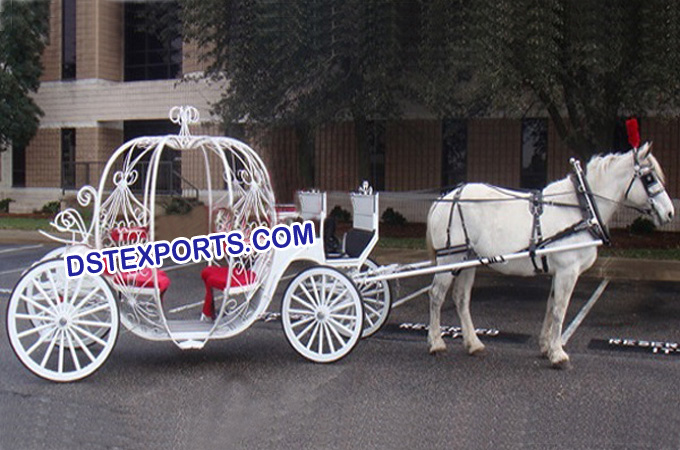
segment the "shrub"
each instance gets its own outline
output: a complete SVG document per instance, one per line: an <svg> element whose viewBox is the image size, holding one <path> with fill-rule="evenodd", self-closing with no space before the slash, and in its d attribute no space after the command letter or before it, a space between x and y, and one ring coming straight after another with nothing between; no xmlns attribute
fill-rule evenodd
<svg viewBox="0 0 680 450"><path fill-rule="evenodd" d="M337 205L331 210L330 215L330 217L333 217L336 221L341 222L349 222L351 219L351 213L348 211L342 208L338 205Z"/></svg>
<svg viewBox="0 0 680 450"><path fill-rule="evenodd" d="M14 201L13 199L9 198L5 198L1 200L0 201L0 212L5 213L9 213L9 204Z"/></svg>
<svg viewBox="0 0 680 450"><path fill-rule="evenodd" d="M199 202L195 200L186 199L182 197L172 197L171 199L163 204L163 207L166 215L181 215L188 214L193 208L199 204Z"/></svg>
<svg viewBox="0 0 680 450"><path fill-rule="evenodd" d="M59 213L61 209L61 202L59 201L51 201L44 204L41 210L42 213L50 214L55 215Z"/></svg>
<svg viewBox="0 0 680 450"><path fill-rule="evenodd" d="M385 210L381 217L383 222L388 225L395 225L399 226L404 225L407 221L405 217L400 213L396 211L390 207Z"/></svg>
<svg viewBox="0 0 680 450"><path fill-rule="evenodd" d="M652 233L657 229L653 221L647 218L643 217L639 217L630 225L629 230L632 234L641 235L648 235Z"/></svg>

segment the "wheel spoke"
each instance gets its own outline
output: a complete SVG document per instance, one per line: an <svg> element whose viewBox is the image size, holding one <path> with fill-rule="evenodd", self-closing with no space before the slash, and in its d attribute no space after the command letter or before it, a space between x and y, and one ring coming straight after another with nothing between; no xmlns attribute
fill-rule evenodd
<svg viewBox="0 0 680 450"><path fill-rule="evenodd" d="M331 286L328 290L328 292L332 294L335 290L339 281L338 278L334 278L333 280L333 284ZM326 302L326 305L330 306L330 300Z"/></svg>
<svg viewBox="0 0 680 450"><path fill-rule="evenodd" d="M304 285L304 283L300 283L300 287L303 292L304 292L306 296L315 307L317 307L320 305L314 300L316 299L312 296Z"/></svg>
<svg viewBox="0 0 680 450"><path fill-rule="evenodd" d="M87 327L106 328L110 328L112 324L104 322L99 322L87 320L73 320L72 323L76 325L87 326Z"/></svg>
<svg viewBox="0 0 680 450"><path fill-rule="evenodd" d="M349 307L353 307L355 302L349 301L336 305L334 308L331 309L331 313L336 313L334 312L340 311Z"/></svg>
<svg viewBox="0 0 680 450"><path fill-rule="evenodd" d="M322 305L322 301L319 297L319 293L318 288L315 281L314 276L310 277L310 279L312 287L314 296L316 300L316 305L318 306Z"/></svg>
<svg viewBox="0 0 680 450"><path fill-rule="evenodd" d="M313 316L312 316L302 319L299 320L293 323L292 321L291 323L291 328L294 328L309 322L315 319L315 317Z"/></svg>
<svg viewBox="0 0 680 450"><path fill-rule="evenodd" d="M102 289L98 286L97 288L89 293L81 300L79 304L74 306L74 310L78 310L88 301L98 292Z"/></svg>
<svg viewBox="0 0 680 450"><path fill-rule="evenodd" d="M323 323L323 329L328 341L331 352L331 353L335 353L335 345L333 344L333 340L330 332L328 328L329 328L327 324Z"/></svg>
<svg viewBox="0 0 680 450"><path fill-rule="evenodd" d="M95 361L95 358L89 349L84 343L80 337L74 332L70 330L68 330L69 334L71 334L74 339L75 339L79 346L81 348L91 361Z"/></svg>
<svg viewBox="0 0 680 450"><path fill-rule="evenodd" d="M370 314L367 315L375 315L380 316L380 312L368 304L364 303L364 308L368 310Z"/></svg>
<svg viewBox="0 0 680 450"><path fill-rule="evenodd" d="M20 339L21 339L25 337L44 330L48 328L53 327L53 323L48 323L43 325L26 330L16 335Z"/></svg>
<svg viewBox="0 0 680 450"><path fill-rule="evenodd" d="M314 321L308 325L300 334L296 335L299 341L300 340L308 333L317 322L315 321Z"/></svg>
<svg viewBox="0 0 680 450"><path fill-rule="evenodd" d="M290 308L289 311L290 314L297 314L305 316L313 316L314 314L312 311L297 309Z"/></svg>
<svg viewBox="0 0 680 450"><path fill-rule="evenodd" d="M44 368L54 347L56 343L60 333L59 332L55 332L53 337L45 352L42 360L40 364L41 367Z"/></svg>
<svg viewBox="0 0 680 450"><path fill-rule="evenodd" d="M342 338L342 337L337 331L335 328L328 324L327 323L327 328L331 331L341 345L342 346L344 347L346 343L346 340ZM349 339L349 338L350 337L346 338Z"/></svg>
<svg viewBox="0 0 680 450"><path fill-rule="evenodd" d="M69 299L68 297L68 302L73 305L75 303L82 288L83 283L85 279L85 277L80 277L77 282L73 292ZM67 292L66 290L64 298L66 299L68 294L68 290Z"/></svg>
<svg viewBox="0 0 680 450"><path fill-rule="evenodd" d="M53 292L56 296L55 300L59 303L59 297L57 285L53 278L52 277L52 272L50 271L46 271L48 272L45 272Z"/></svg>
<svg viewBox="0 0 680 450"><path fill-rule="evenodd" d="M54 316L54 313L48 308L37 302L33 299L25 295L21 294L20 298L34 307L43 311L47 314Z"/></svg>
<svg viewBox="0 0 680 450"><path fill-rule="evenodd" d="M81 366L74 347L73 340L69 332L67 332L63 334L65 334L67 338L69 348L72 359L77 371L81 371Z"/></svg>
<svg viewBox="0 0 680 450"><path fill-rule="evenodd" d="M382 289L378 288L367 290L360 290L362 297L364 297L375 294L380 294L382 291Z"/></svg>
<svg viewBox="0 0 680 450"><path fill-rule="evenodd" d="M291 294L291 297L298 302L304 306L308 308L309 311L314 311L316 308L311 304L305 301L301 298L298 296L294 294Z"/></svg>
<svg viewBox="0 0 680 450"><path fill-rule="evenodd" d="M39 339L25 352L29 356L42 344L51 336L51 333L46 333L41 335Z"/></svg>
<svg viewBox="0 0 680 450"><path fill-rule="evenodd" d="M322 355L323 354L323 350L324 330L324 324L320 322L319 326L318 341L318 353Z"/></svg>
<svg viewBox="0 0 680 450"><path fill-rule="evenodd" d="M350 336L353 334L353 331L343 324L339 322L332 317L329 317L329 322L331 322L335 327L339 329L344 333Z"/></svg>
<svg viewBox="0 0 680 450"><path fill-rule="evenodd" d="M355 316L351 315L341 314L332 314L329 316L337 320L347 320L351 321L355 320Z"/></svg>
<svg viewBox="0 0 680 450"><path fill-rule="evenodd" d="M52 308L56 308L56 304L53 300L46 292L36 281L37 280L33 280L32 283L37 289L40 293L50 305ZM56 300L58 301L58 297Z"/></svg>
<svg viewBox="0 0 680 450"><path fill-rule="evenodd" d="M49 320L53 321L53 318L44 316L45 315L35 315L29 314L17 313L14 317L18 319L29 320L45 321Z"/></svg>
<svg viewBox="0 0 680 450"><path fill-rule="evenodd" d="M314 322L314 328L311 335L306 347L309 350L311 350L311 347L315 339L319 329L320 325L318 322Z"/></svg>
<svg viewBox="0 0 680 450"><path fill-rule="evenodd" d="M333 300L328 303L328 306L332 309L343 297L347 295L349 291L348 290L344 285L338 294Z"/></svg>
<svg viewBox="0 0 680 450"><path fill-rule="evenodd" d="M106 342L101 339L88 331L75 324L72 325L73 330L77 331L81 334L90 339L94 341L103 347L106 346Z"/></svg>
<svg viewBox="0 0 680 450"><path fill-rule="evenodd" d="M73 319L75 319L92 314L93 314L97 312L110 309L110 306L107 304L104 304L100 305L78 313L73 316Z"/></svg>
<svg viewBox="0 0 680 450"><path fill-rule="evenodd" d="M60 344L58 354L58 373L63 373L64 365L64 351L65 345L64 330L60 331Z"/></svg>

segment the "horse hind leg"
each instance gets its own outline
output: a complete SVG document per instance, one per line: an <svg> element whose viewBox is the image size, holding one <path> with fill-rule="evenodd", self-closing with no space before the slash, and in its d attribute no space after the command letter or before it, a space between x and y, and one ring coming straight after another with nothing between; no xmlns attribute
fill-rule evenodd
<svg viewBox="0 0 680 450"><path fill-rule="evenodd" d="M475 328L471 318L470 307L471 291L475 280L476 269L473 268L464 270L459 274L455 281L452 294L455 302L461 325L464 343L465 348L470 355L474 355L484 351L485 347L475 332Z"/></svg>
<svg viewBox="0 0 680 450"><path fill-rule="evenodd" d="M441 336L441 308L448 290L453 279L453 275L447 272L445 273L438 273L434 275L432 285L429 291L430 305L430 321L428 335L429 352L432 354L445 351L446 345Z"/></svg>

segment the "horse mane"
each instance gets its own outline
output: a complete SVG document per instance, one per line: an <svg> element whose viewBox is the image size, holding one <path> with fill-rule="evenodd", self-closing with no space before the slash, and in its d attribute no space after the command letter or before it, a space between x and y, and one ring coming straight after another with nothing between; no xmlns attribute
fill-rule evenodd
<svg viewBox="0 0 680 450"><path fill-rule="evenodd" d="M587 164L586 169L586 173L595 173L598 177L608 170L614 162L619 160L624 157L628 156L630 152L624 153L612 153L604 155L594 155ZM665 185L666 180L665 173L656 159L650 152L644 160L649 163L660 179L661 183Z"/></svg>

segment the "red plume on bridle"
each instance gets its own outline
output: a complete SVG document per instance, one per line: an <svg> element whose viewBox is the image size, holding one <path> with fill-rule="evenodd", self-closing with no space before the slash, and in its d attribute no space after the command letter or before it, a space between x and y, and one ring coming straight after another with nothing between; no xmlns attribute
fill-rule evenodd
<svg viewBox="0 0 680 450"><path fill-rule="evenodd" d="M632 147L637 149L640 144L640 139L638 122L636 118L632 118L627 120L626 121L626 125L628 137L628 141Z"/></svg>

